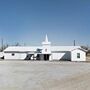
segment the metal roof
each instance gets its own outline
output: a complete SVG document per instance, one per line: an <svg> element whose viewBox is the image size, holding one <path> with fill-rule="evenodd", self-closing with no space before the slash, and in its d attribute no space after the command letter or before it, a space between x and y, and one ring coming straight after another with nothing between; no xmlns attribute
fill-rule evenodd
<svg viewBox="0 0 90 90"><path fill-rule="evenodd" d="M39 46L29 46L31 47L27 46L11 46L7 48L3 51L6 52L14 52L12 51L17 52L28 52L35 51L39 48L43 48Z"/></svg>
<svg viewBox="0 0 90 90"><path fill-rule="evenodd" d="M51 51L71 51L75 49L82 48L79 46L52 46L51 49Z"/></svg>
<svg viewBox="0 0 90 90"><path fill-rule="evenodd" d="M3 51L6 52L34 52L38 50L36 49L42 49L42 46L11 46L7 48ZM82 48L79 46L51 46L51 51L71 51L75 49Z"/></svg>

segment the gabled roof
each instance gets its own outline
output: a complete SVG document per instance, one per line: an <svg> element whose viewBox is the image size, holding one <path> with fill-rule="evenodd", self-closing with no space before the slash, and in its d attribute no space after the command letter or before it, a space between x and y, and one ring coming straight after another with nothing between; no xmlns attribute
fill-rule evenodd
<svg viewBox="0 0 90 90"><path fill-rule="evenodd" d="M78 48L71 50L73 51L78 49L82 51L86 52L88 51L82 48Z"/></svg>

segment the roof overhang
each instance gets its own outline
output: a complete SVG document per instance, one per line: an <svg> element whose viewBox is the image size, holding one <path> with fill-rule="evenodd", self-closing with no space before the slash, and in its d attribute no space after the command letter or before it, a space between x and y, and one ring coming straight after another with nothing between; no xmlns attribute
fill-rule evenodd
<svg viewBox="0 0 90 90"><path fill-rule="evenodd" d="M88 51L82 48L77 48L70 51L73 51L78 49L82 51L86 52Z"/></svg>

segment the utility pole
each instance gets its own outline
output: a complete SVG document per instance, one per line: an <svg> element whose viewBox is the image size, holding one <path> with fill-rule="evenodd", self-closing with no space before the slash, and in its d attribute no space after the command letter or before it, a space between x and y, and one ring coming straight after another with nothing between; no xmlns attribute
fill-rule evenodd
<svg viewBox="0 0 90 90"><path fill-rule="evenodd" d="M74 39L74 46L76 46L76 43Z"/></svg>

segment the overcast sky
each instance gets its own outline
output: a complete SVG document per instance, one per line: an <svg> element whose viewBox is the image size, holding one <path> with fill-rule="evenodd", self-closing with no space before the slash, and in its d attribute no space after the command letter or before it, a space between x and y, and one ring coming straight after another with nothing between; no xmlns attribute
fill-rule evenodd
<svg viewBox="0 0 90 90"><path fill-rule="evenodd" d="M73 45L73 40L76 40L76 44L79 45L90 45L90 0L0 0L0 39L2 38L4 39L4 43L14 44L14 43L18 42L22 44L26 43L26 45L40 45L43 40L44 40L45 36L45 34L47 34L49 38L49 42L50 41L55 45Z"/></svg>

